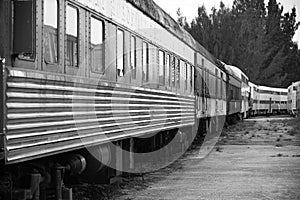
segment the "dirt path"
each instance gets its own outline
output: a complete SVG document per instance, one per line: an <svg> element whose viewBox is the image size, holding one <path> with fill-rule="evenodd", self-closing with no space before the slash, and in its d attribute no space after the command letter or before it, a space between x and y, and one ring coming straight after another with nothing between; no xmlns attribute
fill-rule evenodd
<svg viewBox="0 0 300 200"><path fill-rule="evenodd" d="M175 163L168 167L155 172L144 175L143 181L141 177L131 179L120 185L121 189L111 198L121 200L142 199L146 200L163 199L210 199L214 200L221 199L227 200L236 199L300 199L300 121L282 119L278 118L258 118L254 119L246 120L228 128L220 139L218 144L210 155L204 159L199 158L197 150L190 151L182 158Z"/></svg>

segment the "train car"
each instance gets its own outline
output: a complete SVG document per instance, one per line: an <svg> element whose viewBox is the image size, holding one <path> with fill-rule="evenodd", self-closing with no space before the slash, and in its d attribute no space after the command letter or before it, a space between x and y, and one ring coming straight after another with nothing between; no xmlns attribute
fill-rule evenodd
<svg viewBox="0 0 300 200"><path fill-rule="evenodd" d="M292 83L292 85L288 87L288 91L287 102L288 100L287 107L287 112L291 115L296 115L296 110L297 110L296 106L296 102L297 88L300 84L300 80L299 82Z"/></svg>
<svg viewBox="0 0 300 200"><path fill-rule="evenodd" d="M299 116L300 110L300 85L297 86L296 97L296 115Z"/></svg>
<svg viewBox="0 0 300 200"><path fill-rule="evenodd" d="M227 77L228 75L227 82L227 119L228 123L232 123L242 117L241 113L242 111L242 98L241 93L242 85L242 81L240 77L240 73L236 70L235 66L225 65L225 67L227 71Z"/></svg>
<svg viewBox="0 0 300 200"><path fill-rule="evenodd" d="M3 63L0 76L0 107L0 150L1 172L10 174L17 183L24 182L31 187L25 188L20 185L15 186L24 189L15 191L32 197L40 195L44 197L47 188L54 185L57 189L56 194L57 199L61 198L61 182L64 174L88 177L92 181L110 181L112 177L120 175L123 171L136 172L137 160L134 153L154 152L174 140L177 148L183 150L187 148L186 141L192 141L197 131L201 134L209 129L211 133L221 128L226 114L226 86L227 78L225 68L166 13L152 1L140 0L45 0L41 1L25 0L8 0L0 2L0 56ZM232 73L231 83L232 101L236 100L234 109L240 110L241 106L240 91L242 82ZM166 155L173 156L173 148L168 148ZM41 183L44 190L38 190Z"/></svg>
<svg viewBox="0 0 300 200"><path fill-rule="evenodd" d="M241 71L238 67L232 66L228 66L237 74L241 81L241 98L242 102L241 109L240 113L242 118L247 118L249 114L249 98L250 94L249 79L245 73Z"/></svg>
<svg viewBox="0 0 300 200"><path fill-rule="evenodd" d="M279 88L275 88L263 86L257 86L257 96L258 96L256 113L259 115L262 114L282 114L287 113L287 95L288 91L287 89Z"/></svg>
<svg viewBox="0 0 300 200"><path fill-rule="evenodd" d="M249 110L250 116L254 116L257 115L258 105L258 95L257 91L258 91L257 87L258 86L251 82L249 82L250 92Z"/></svg>

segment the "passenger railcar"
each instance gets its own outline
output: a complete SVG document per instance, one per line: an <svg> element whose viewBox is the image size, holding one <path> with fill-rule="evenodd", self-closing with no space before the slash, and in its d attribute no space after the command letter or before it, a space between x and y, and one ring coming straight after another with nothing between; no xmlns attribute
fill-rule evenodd
<svg viewBox="0 0 300 200"><path fill-rule="evenodd" d="M250 95L249 108L250 116L253 116L257 114L258 106L258 90L257 88L258 86L251 82L249 82L250 90Z"/></svg>
<svg viewBox="0 0 300 200"><path fill-rule="evenodd" d="M241 118L242 104L242 98L241 94L242 88L242 81L240 77L240 75L234 66L226 65L225 63L225 67L227 71L228 80L227 85L227 119L229 123L231 123Z"/></svg>
<svg viewBox="0 0 300 200"><path fill-rule="evenodd" d="M55 180L61 177L61 168L74 174L89 173L102 173L102 180L108 180L126 170L135 172L134 152L145 152L157 150L169 143L174 138L179 138L178 146L186 149L186 142L193 139L197 130L201 134L208 131L213 132L221 128L226 114L226 83L228 79L225 68L168 15L152 1L138 0L44 0L40 1L26 0L6 0L0 2L0 57L5 58L0 78L1 103L0 140L1 170L12 171L17 178L22 178L26 173L31 173L31 188L37 188L40 182L34 178L38 174L47 181L55 167ZM230 78L232 97L236 109L241 109L241 100L240 96L241 82L233 73L234 80ZM125 155L112 149L109 141L130 153ZM31 189L31 195L36 195L37 190ZM168 149L168 156L172 156L172 149ZM116 170L103 165L114 166ZM25 166L31 166L29 172ZM44 180L43 185L49 183Z"/></svg>
<svg viewBox="0 0 300 200"><path fill-rule="evenodd" d="M300 85L298 85L296 93L296 115L299 116L300 110Z"/></svg>
<svg viewBox="0 0 300 200"><path fill-rule="evenodd" d="M288 113L291 115L296 115L297 108L296 107L296 100L297 92L297 88L300 84L300 80L299 82L292 83L292 85L288 87L287 108Z"/></svg>
<svg viewBox="0 0 300 200"><path fill-rule="evenodd" d="M257 104L253 107L255 107L254 113L259 115L262 114L280 114L287 113L287 94L288 90L287 89L279 88L275 88L263 86L257 86L256 89L257 101L253 104ZM254 89L254 93L255 95L255 91Z"/></svg>
<svg viewBox="0 0 300 200"><path fill-rule="evenodd" d="M249 79L245 73L237 67L235 66L228 65L228 69L229 67L238 77L241 81L241 94L240 92L241 100L241 107L240 114L242 118L247 118L249 110L249 98L250 90L249 83Z"/></svg>

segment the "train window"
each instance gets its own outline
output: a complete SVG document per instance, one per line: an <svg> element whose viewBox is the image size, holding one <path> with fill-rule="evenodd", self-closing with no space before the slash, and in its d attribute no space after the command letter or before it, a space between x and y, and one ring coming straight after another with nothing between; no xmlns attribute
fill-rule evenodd
<svg viewBox="0 0 300 200"><path fill-rule="evenodd" d="M165 52L164 52L160 50L159 53L159 84L161 85L165 85Z"/></svg>
<svg viewBox="0 0 300 200"><path fill-rule="evenodd" d="M221 71L221 85L220 83L221 91L221 99L223 99L223 73Z"/></svg>
<svg viewBox="0 0 300 200"><path fill-rule="evenodd" d="M192 93L193 89L193 80L194 76L193 71L193 66L190 65L190 89Z"/></svg>
<svg viewBox="0 0 300 200"><path fill-rule="evenodd" d="M43 20L44 26L43 25L44 31L43 40L44 46L44 59L46 63L57 63L58 61L58 4L57 0L44 0L44 22Z"/></svg>
<svg viewBox="0 0 300 200"><path fill-rule="evenodd" d="M90 58L91 68L93 72L99 73L103 73L104 71L104 25L103 21L97 19L93 17L91 17L91 24L90 47Z"/></svg>
<svg viewBox="0 0 300 200"><path fill-rule="evenodd" d="M66 65L70 66L74 66L77 67L78 65L78 9L69 5L67 5L66 12L66 24L67 44L66 61Z"/></svg>
<svg viewBox="0 0 300 200"><path fill-rule="evenodd" d="M13 6L14 12L13 21L14 19L13 26L14 31L13 34L13 50L14 54L17 54L20 58L27 59L33 59L35 55L35 35L34 37L35 29L35 23L34 25L35 18L34 13L35 2L37 1L27 0L15 0L17 1L13 1Z"/></svg>
<svg viewBox="0 0 300 200"><path fill-rule="evenodd" d="M297 91L297 89L294 85L293 90L293 91Z"/></svg>
<svg viewBox="0 0 300 200"><path fill-rule="evenodd" d="M188 89L187 85L188 87L187 81L188 83L188 72L189 70L188 65L186 62L184 65L184 75L185 73L184 77L185 75L184 79L185 85L185 90L187 90Z"/></svg>
<svg viewBox="0 0 300 200"><path fill-rule="evenodd" d="M124 31L123 31L119 29L117 31L117 74L119 77L123 77L124 75Z"/></svg>
<svg viewBox="0 0 300 200"><path fill-rule="evenodd" d="M216 98L218 98L220 94L218 90L220 88L218 86L219 82L218 73L218 69L215 69L215 81L216 79L215 83L215 87L216 91L215 89L216 93Z"/></svg>
<svg viewBox="0 0 300 200"><path fill-rule="evenodd" d="M176 75L177 88L180 89L180 76L181 68L184 68L182 67L183 65L183 61L182 60L178 60L177 63L177 64L176 68L177 66Z"/></svg>
<svg viewBox="0 0 300 200"><path fill-rule="evenodd" d="M149 80L149 49L148 44L144 42L143 44L142 53L143 57L142 55L143 66L142 75L142 80L146 82Z"/></svg>
<svg viewBox="0 0 300 200"><path fill-rule="evenodd" d="M177 67L175 67L177 63L177 59L174 57L172 57L171 68L171 73L172 87L175 87L175 68Z"/></svg>
<svg viewBox="0 0 300 200"><path fill-rule="evenodd" d="M202 95L203 97L206 93L206 88L207 84L206 79L206 74L204 66L205 67L204 59L200 60L202 61L201 65L202 63Z"/></svg>
<svg viewBox="0 0 300 200"><path fill-rule="evenodd" d="M135 79L136 79L136 61L137 57L136 50L136 38L135 36L131 36L131 45L130 43L131 47L130 56L130 61L132 73L132 78Z"/></svg>
<svg viewBox="0 0 300 200"><path fill-rule="evenodd" d="M171 67L170 59L170 55L167 55L166 58L166 82L167 86L171 87L170 86L170 81L171 83L170 78L170 65Z"/></svg>

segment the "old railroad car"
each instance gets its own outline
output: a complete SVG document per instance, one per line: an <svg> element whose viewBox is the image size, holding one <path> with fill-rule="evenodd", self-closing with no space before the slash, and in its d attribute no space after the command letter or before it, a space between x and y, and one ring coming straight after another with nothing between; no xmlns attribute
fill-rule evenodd
<svg viewBox="0 0 300 200"><path fill-rule="evenodd" d="M242 98L241 94L242 88L242 81L240 75L236 69L236 67L229 65L225 65L225 67L227 71L228 80L227 85L227 119L229 123L230 123L241 118L242 104Z"/></svg>
<svg viewBox="0 0 300 200"><path fill-rule="evenodd" d="M287 105L287 112L291 115L295 115L296 113L296 100L297 92L297 88L300 84L300 80L299 82L291 83L293 84L288 87Z"/></svg>
<svg viewBox="0 0 300 200"><path fill-rule="evenodd" d="M43 0L39 1L27 0L2 0L0 4L0 55L3 65L0 78L1 98L0 141L1 169L10 171L15 165L19 170L14 176L22 177L28 173L26 166L36 166L34 172L46 177L52 176L51 169L58 166L74 174L101 172L108 179L119 174L124 170L133 170L136 163L132 152L148 152L156 150L170 143L173 138L179 138L177 143L180 148L187 149L186 143L192 141L196 132L220 130L226 114L226 86L227 78L225 68L166 13L152 1L140 0ZM237 100L236 106L240 106L240 80L235 80L233 98ZM111 148L111 143L129 152L126 156ZM96 157L95 160L88 155L86 149ZM61 177L56 169L55 178ZM93 167L96 159L99 167ZM109 169L101 164L109 165Z"/></svg>
<svg viewBox="0 0 300 200"><path fill-rule="evenodd" d="M287 94L288 90L283 88L277 88L262 86L257 86L258 99L257 104L257 111L256 109L257 114L273 114L277 113L278 114L287 112Z"/></svg>

